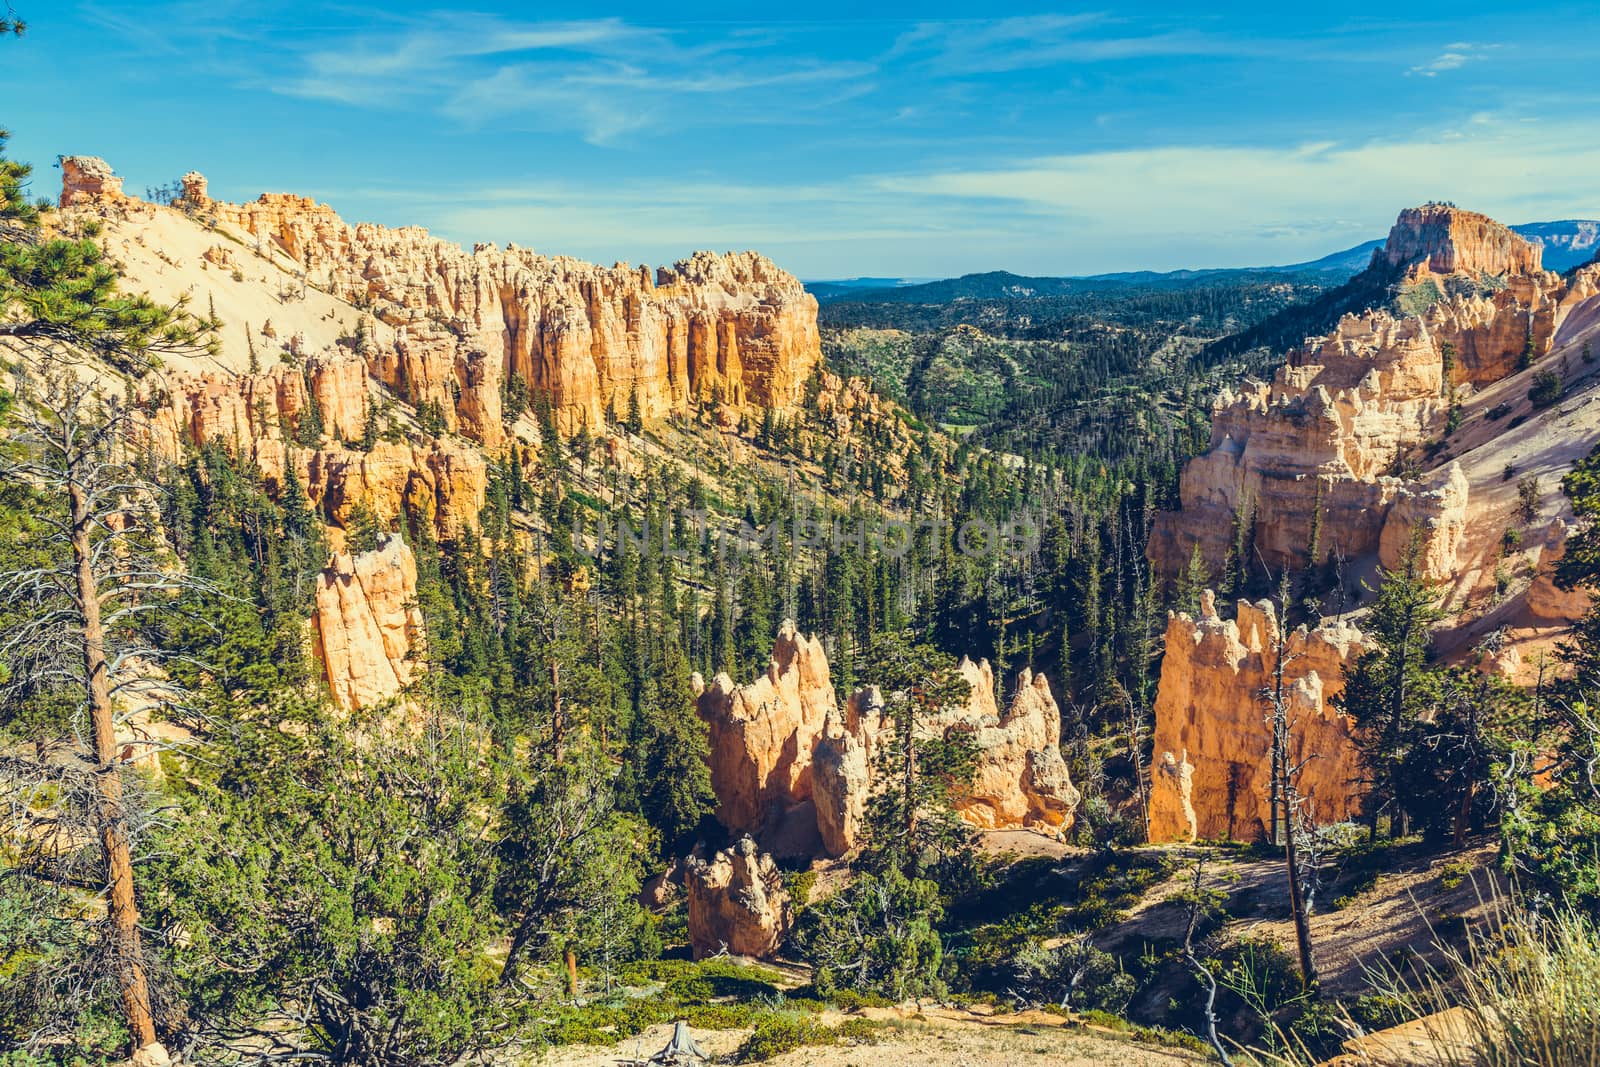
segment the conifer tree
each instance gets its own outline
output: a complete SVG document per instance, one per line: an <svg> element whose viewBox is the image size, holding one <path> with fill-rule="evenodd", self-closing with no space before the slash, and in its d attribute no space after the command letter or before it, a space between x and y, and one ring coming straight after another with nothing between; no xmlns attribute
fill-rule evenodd
<svg viewBox="0 0 1600 1067"><path fill-rule="evenodd" d="M1189 560L1184 569L1178 576L1175 593L1175 610L1187 614L1192 618L1198 618L1201 595L1210 585L1210 573L1198 540L1193 547Z"/></svg>
<svg viewBox="0 0 1600 1067"><path fill-rule="evenodd" d="M637 387L630 387L627 415L626 428L630 434L637 436L643 432L643 421Z"/></svg>
<svg viewBox="0 0 1600 1067"><path fill-rule="evenodd" d="M123 1018L134 1050L157 1042L148 963L141 940L125 776L129 759L115 737L118 716L171 703L176 694L135 664L160 663L165 656L130 633L139 616L159 609L180 583L166 562L155 489L132 469L134 408L81 370L93 358L129 376L129 388L152 372L163 353L202 350L204 343L196 324L177 308L118 292L118 276L95 241L38 238L39 210L20 195L29 168L0 156L0 347L14 362L18 396L11 417L15 433L0 468L6 479L34 486L45 509L40 561L0 576L0 600L13 618L0 651L12 700L64 683L89 714L87 741L69 743L89 775L60 794L67 805L82 804L98 847L108 919L100 976L108 976L120 995Z"/></svg>
<svg viewBox="0 0 1600 1067"><path fill-rule="evenodd" d="M1443 617L1436 588L1420 574L1421 537L1413 536L1397 569L1381 571L1377 598L1362 628L1377 644L1359 658L1337 702L1356 722L1356 736L1371 787L1367 813L1370 831L1375 836L1380 815L1389 813L1392 837L1406 834L1410 812L1406 804L1410 791L1403 774L1423 713L1434 705L1438 680L1426 665L1433 624Z"/></svg>

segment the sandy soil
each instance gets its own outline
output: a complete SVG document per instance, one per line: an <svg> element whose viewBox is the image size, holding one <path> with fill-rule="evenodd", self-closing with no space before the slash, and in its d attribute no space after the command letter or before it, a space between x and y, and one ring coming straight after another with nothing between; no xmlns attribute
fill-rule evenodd
<svg viewBox="0 0 1600 1067"><path fill-rule="evenodd" d="M959 1010L931 1008L922 1013L909 1009L872 1009L862 1014L885 1025L877 1044L810 1046L798 1049L767 1062L777 1067L899 1067L916 1063L919 1067L998 1067L1018 1063L1081 1065L1115 1062L1125 1067L1172 1067L1203 1062L1203 1057L1185 1052L1144 1046L1108 1033L1098 1033L1044 1012L1030 1012L997 1016ZM553 1067L596 1067L614 1064L619 1057L650 1053L665 1046L672 1028L662 1025L612 1047L575 1046L553 1050L542 1057L523 1061ZM748 1030L694 1032L695 1039L716 1058L727 1056L739 1047ZM823 1020L833 1025L846 1017L829 1013Z"/></svg>
<svg viewBox="0 0 1600 1067"><path fill-rule="evenodd" d="M1384 861L1392 865L1370 888L1355 893L1347 886L1327 889L1312 918L1312 937L1323 988L1332 993L1364 992L1371 970L1408 954L1434 958L1435 930L1447 935L1463 919L1476 923L1486 917L1496 881L1492 869L1496 849L1492 844L1474 843L1461 851L1429 852L1417 845L1394 850ZM1288 908L1284 862L1210 854L1205 880L1208 887L1225 891L1230 920L1223 929L1226 938L1267 937L1293 952L1295 936ZM1169 881L1152 888L1124 922L1095 938L1100 947L1125 953L1138 951L1140 942L1182 939L1187 911L1169 898L1184 888L1193 870L1188 858L1201 850L1175 847L1185 860ZM1447 889L1445 866L1469 867L1471 872ZM1343 895L1349 898L1338 908L1332 901Z"/></svg>

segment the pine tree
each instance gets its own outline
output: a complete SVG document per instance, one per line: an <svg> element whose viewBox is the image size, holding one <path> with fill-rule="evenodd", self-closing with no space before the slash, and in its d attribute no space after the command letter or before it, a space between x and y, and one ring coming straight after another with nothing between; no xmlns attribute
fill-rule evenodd
<svg viewBox="0 0 1600 1067"><path fill-rule="evenodd" d="M1438 680L1427 664L1432 625L1443 617L1437 589L1420 575L1420 537L1413 537L1397 570L1381 570L1377 597L1362 629L1377 645L1359 658L1337 703L1355 720L1356 736L1372 791L1367 801L1368 824L1374 837L1380 815L1389 813L1392 837L1407 833L1409 788L1404 779L1404 769L1424 713L1434 705Z"/></svg>
<svg viewBox="0 0 1600 1067"><path fill-rule="evenodd" d="M156 1043L149 968L142 943L130 833L133 816L126 790L127 759L115 733L117 711L165 707L175 692L156 679L135 677L131 664L161 663L164 654L140 641L130 625L136 614L156 608L182 581L167 565L155 488L131 467L133 408L80 369L95 358L133 380L150 372L162 354L205 350L201 327L177 308L118 292L117 274L94 240L39 239L39 211L19 193L29 169L0 156L0 345L12 359L18 400L10 417L16 433L0 464L6 480L35 486L50 520L37 546L46 558L24 575L0 575L8 612L7 705L53 691L87 710L89 731L71 730L66 748L87 774L77 787L57 791L68 806L73 796L87 800L87 810L58 822L47 837L78 834L97 842L106 913L104 958L96 962L120 994L122 1016L134 1050ZM6 772L27 774L24 761Z"/></svg>
<svg viewBox="0 0 1600 1067"><path fill-rule="evenodd" d="M319 401L310 386L309 376L306 378L306 402L297 414L297 421L295 427L295 441L306 448L316 448L320 446L324 433L324 425Z"/></svg>
<svg viewBox="0 0 1600 1067"><path fill-rule="evenodd" d="M641 434L643 430L643 420L636 386L630 388L626 426L629 433L636 436Z"/></svg>
<svg viewBox="0 0 1600 1067"><path fill-rule="evenodd" d="M885 787L869 802L863 864L872 869L896 868L908 877L919 877L932 867L942 884L953 885L971 873L971 832L951 808L952 795L972 777L974 750L970 739L960 736L932 736L926 728L928 720L945 709L967 704L970 686L958 670L954 658L900 634L881 634L869 654L868 672L883 689L888 733L880 736L876 777Z"/></svg>
<svg viewBox="0 0 1600 1067"><path fill-rule="evenodd" d="M1175 593L1175 610L1187 614L1192 618L1199 618L1201 593L1210 586L1210 573L1198 540L1193 547L1189 560L1184 570L1178 575Z"/></svg>

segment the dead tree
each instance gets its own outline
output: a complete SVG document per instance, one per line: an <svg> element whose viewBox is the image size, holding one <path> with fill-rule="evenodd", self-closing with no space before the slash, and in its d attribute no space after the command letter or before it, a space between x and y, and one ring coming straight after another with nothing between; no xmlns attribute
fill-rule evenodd
<svg viewBox="0 0 1600 1067"><path fill-rule="evenodd" d="M1303 988L1315 988L1317 978L1308 914L1300 871L1300 852L1295 809L1298 805L1297 778L1309 759L1291 764L1290 741L1296 725L1285 670L1294 657L1289 652L1289 626L1287 616L1290 599L1288 578L1286 573L1280 583L1273 639L1273 671L1271 685L1264 690L1262 697L1268 708L1271 731L1270 839L1284 848L1291 914L1296 934Z"/></svg>
<svg viewBox="0 0 1600 1067"><path fill-rule="evenodd" d="M139 423L134 405L105 389L69 345L47 338L5 347L24 358L11 369L17 402L8 418L12 434L0 464L0 478L31 487L39 503L33 550L25 564L0 574L0 603L12 621L0 644L0 655L10 668L0 696L9 703L66 696L75 709L53 738L36 737L35 759L7 758L0 783L16 811L49 824L51 833L21 838L32 875L58 886L84 876L83 845L96 841L106 907L100 941L105 958L97 973L115 983L135 1049L157 1041L134 879L133 838L142 817L131 805L124 774L133 761L152 756L164 743L133 732L158 712L186 714L181 692L162 670L168 655L137 636L142 616L172 609L187 580L164 545L155 490L134 471L130 434Z"/></svg>
<svg viewBox="0 0 1600 1067"><path fill-rule="evenodd" d="M1233 1067L1232 1061L1218 1035L1215 1010L1218 982L1212 970L1199 956L1194 945L1194 938L1201 923L1220 903L1220 893L1203 889L1205 861L1203 857L1196 862L1189 889L1178 898L1187 905L1187 918L1183 948L1183 957L1207 990L1202 1009L1202 1016L1205 1021L1207 1040L1225 1067Z"/></svg>

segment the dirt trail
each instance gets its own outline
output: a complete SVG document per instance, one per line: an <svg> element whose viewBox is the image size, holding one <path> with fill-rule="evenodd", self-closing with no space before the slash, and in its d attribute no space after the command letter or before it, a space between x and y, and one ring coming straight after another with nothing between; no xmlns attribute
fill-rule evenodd
<svg viewBox="0 0 1600 1067"><path fill-rule="evenodd" d="M1179 1067L1204 1063L1205 1057L1188 1052L1141 1045L1107 1031L1101 1032L1041 1011L998 1015L952 1008L928 1008L923 1011L904 1008L868 1009L857 1016L881 1023L878 1043L805 1046L765 1062L776 1067L1001 1067L1021 1063L1051 1064L1066 1067L1114 1062L1123 1067ZM506 1064L527 1062L545 1067L611 1067L620 1056L647 1055L665 1045L673 1028L661 1025L610 1047L570 1046L527 1061L506 1060ZM696 1031L693 1038L715 1058L726 1061L748 1035L749 1030ZM832 1026L850 1017L829 1011L820 1020Z"/></svg>

